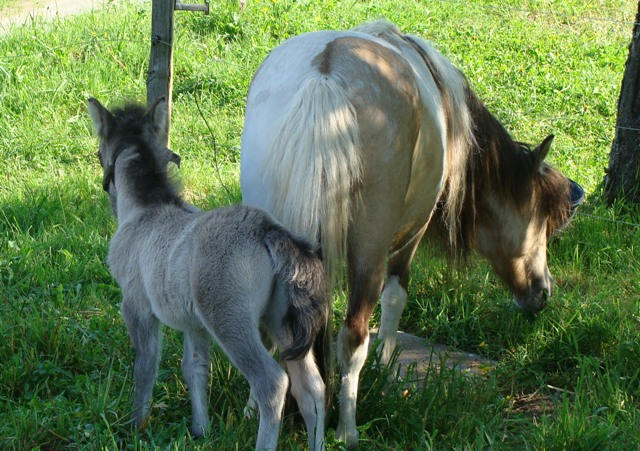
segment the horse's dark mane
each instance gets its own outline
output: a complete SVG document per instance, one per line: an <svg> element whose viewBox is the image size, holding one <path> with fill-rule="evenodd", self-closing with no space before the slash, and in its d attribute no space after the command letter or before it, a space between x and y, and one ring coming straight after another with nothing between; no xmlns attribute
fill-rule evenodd
<svg viewBox="0 0 640 451"><path fill-rule="evenodd" d="M536 163L536 155L529 144L515 141L501 123L489 111L467 84L466 91L467 104L473 123L473 142L467 165L467 186L459 223L459 230L451 249L447 249L450 255L460 261L464 261L471 249L476 222L481 214L482 205L477 201L484 193L493 192L506 201L518 206L525 205L535 192L539 203L539 212L547 217L549 235L555 231L567 221L570 215L570 198L568 181L560 172L545 163L539 169ZM437 207L430 233L431 237L437 236L439 241L446 243L446 232L442 207L447 195L446 189Z"/></svg>
<svg viewBox="0 0 640 451"><path fill-rule="evenodd" d="M179 193L178 183L170 177L167 167L167 162L160 158L161 152L155 149L153 144L147 141L149 136L153 136L155 132L144 107L137 104L129 104L112 112L114 120L111 125L109 140L116 146L115 153L117 154L125 148L135 148L137 156L125 168L127 178L133 186L133 195L137 203L144 206L167 204L183 205L183 201Z"/></svg>
<svg viewBox="0 0 640 451"><path fill-rule="evenodd" d="M474 190L489 188L519 205L526 201L531 195L533 187L531 183L526 182L534 177L535 169L535 156L531 150L530 146L513 140L511 136L497 119L488 110L482 102L471 89L467 86L467 103L472 119L474 127L474 148L471 152Z"/></svg>

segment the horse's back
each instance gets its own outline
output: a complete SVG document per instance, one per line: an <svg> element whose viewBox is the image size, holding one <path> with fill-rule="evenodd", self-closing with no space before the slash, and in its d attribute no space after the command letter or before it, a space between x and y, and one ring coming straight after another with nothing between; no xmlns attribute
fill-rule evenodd
<svg viewBox="0 0 640 451"><path fill-rule="evenodd" d="M366 232L350 236L355 241L362 237L362 243L379 243L379 249L401 247L428 219L444 181L446 133L440 98L433 78L424 65L419 66L419 55L400 39L394 44L372 35L355 31L323 31L298 36L287 41L273 51L262 64L253 79L248 96L241 157L241 182L244 202L262 207L274 214L287 227L295 226L274 207L278 194L272 186L286 175L266 172L270 160L282 158L277 153L285 151L272 145L297 94L307 81L315 79L332 79L344 92L357 119L358 147L356 157L360 166L358 179L353 181L351 216L352 229ZM320 115L335 114L337 108L333 111L317 111L318 120L325 119ZM289 190L301 190L301 182ZM333 187L324 187L328 194ZM306 235L312 241L317 237Z"/></svg>
<svg viewBox="0 0 640 451"><path fill-rule="evenodd" d="M318 72L312 60L313 56L321 52L327 43L346 33L333 31L321 31L296 36L289 39L273 50L261 65L252 80L247 99L247 105L245 117L245 127L242 134L241 171L240 177L244 203L270 210L270 191L264 186L263 169L271 157L269 150L274 133L280 125L283 117L291 108L294 97L294 93L298 91L305 81L318 76Z"/></svg>

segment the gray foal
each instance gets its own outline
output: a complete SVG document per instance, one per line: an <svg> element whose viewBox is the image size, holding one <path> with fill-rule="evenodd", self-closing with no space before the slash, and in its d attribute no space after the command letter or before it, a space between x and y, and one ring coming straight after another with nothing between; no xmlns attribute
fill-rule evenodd
<svg viewBox="0 0 640 451"><path fill-rule="evenodd" d="M103 171L103 184L118 222L118 228L110 243L107 261L112 274L123 292L122 313L135 350L134 379L135 383L134 420L139 427L148 415L159 363L161 343L160 322L185 333L182 368L192 402L192 433L199 437L208 433L207 385L209 374L209 351L211 335L248 381L251 391L251 404L256 405L260 416L256 449L276 449L285 397L289 383L306 424L310 449L324 449L325 387L312 351L314 340L326 328L329 308L326 278L321 259L308 244L292 236L270 216L259 209L243 206L232 206L204 212L182 200L167 173L167 164L180 158L160 143L158 137L167 120L166 100L160 98L148 110L137 104L110 112L95 99L89 99L89 112L100 141L98 154ZM278 348L287 373L273 358L262 340Z"/></svg>

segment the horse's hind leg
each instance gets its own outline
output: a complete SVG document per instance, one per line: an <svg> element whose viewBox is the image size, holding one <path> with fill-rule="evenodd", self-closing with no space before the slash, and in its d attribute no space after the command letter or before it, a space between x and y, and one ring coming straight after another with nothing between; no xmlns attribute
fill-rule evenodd
<svg viewBox="0 0 640 451"><path fill-rule="evenodd" d="M288 386L288 378L285 372L269 353L263 344L258 329L258 321L249 317L255 312L244 312L235 309L232 315L225 309L217 309L215 316L206 321L211 327L211 331L231 361L248 381L253 398L258 406L259 416L259 426L256 449L276 449L285 399ZM239 301L220 301L217 305L237 305Z"/></svg>
<svg viewBox="0 0 640 451"><path fill-rule="evenodd" d="M159 324L158 320L146 305L142 306L134 300L124 297L121 310L135 351L134 378L134 407L133 418L137 428L142 425L148 414L151 402L153 386L156 380L161 348L161 340Z"/></svg>
<svg viewBox="0 0 640 451"><path fill-rule="evenodd" d="M245 418L253 418L258 412L258 406L255 394L251 388L247 403L245 406L243 411ZM277 348L275 344L273 344L269 336L265 333L261 333L263 342L263 343L272 357L275 353Z"/></svg>
<svg viewBox="0 0 640 451"><path fill-rule="evenodd" d="M210 335L206 330L200 329L201 330L187 331L184 334L184 348L182 364L182 369L184 377L188 387L192 404L192 432L194 436L201 437L207 434L209 429L209 422L207 398L207 391L209 375L209 357Z"/></svg>
<svg viewBox="0 0 640 451"><path fill-rule="evenodd" d="M381 317L378 338L381 342L381 362L386 365L390 360L397 343L397 333L401 316L407 302L407 289L409 277L410 265L418 245L427 228L428 222L405 246L390 257L387 269L387 279L381 297Z"/></svg>
<svg viewBox="0 0 640 451"><path fill-rule="evenodd" d="M247 337L239 336L234 339L233 351L225 346L230 358L247 380L258 406L259 416L259 428L256 443L256 449L276 449L286 394L288 386L288 378L285 372L271 356L258 337Z"/></svg>
<svg viewBox="0 0 640 451"><path fill-rule="evenodd" d="M348 447L352 448L358 445L359 434L356 427L356 409L359 374L367 358L369 339L369 320L379 296L384 273L384 254L380 259L368 259L370 263L377 260L376 266L354 263L353 259L349 259L349 284L351 288L345 322L340 332L338 340L338 359L340 363L341 371L340 415L337 433L339 438L345 442ZM366 262L367 258L360 261Z"/></svg>
<svg viewBox="0 0 640 451"><path fill-rule="evenodd" d="M300 411L305 421L308 437L308 445L310 450L324 450L325 404L325 386L312 352L309 352L304 358L299 360L286 362L291 384L291 391L297 402Z"/></svg>

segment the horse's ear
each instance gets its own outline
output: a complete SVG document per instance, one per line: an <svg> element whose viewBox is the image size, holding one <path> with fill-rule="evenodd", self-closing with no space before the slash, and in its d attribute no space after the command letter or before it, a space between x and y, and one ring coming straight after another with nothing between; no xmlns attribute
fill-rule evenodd
<svg viewBox="0 0 640 451"><path fill-rule="evenodd" d="M550 150L551 144L554 138L554 135L548 135L542 142L534 151L535 165L536 169L539 169L547 156Z"/></svg>
<svg viewBox="0 0 640 451"><path fill-rule="evenodd" d="M97 136L101 137L101 138L106 136L108 131L109 126L112 115L97 99L93 98L88 98L88 111L93 123L94 130Z"/></svg>
<svg viewBox="0 0 640 451"><path fill-rule="evenodd" d="M168 110L166 98L162 96L153 102L149 109L149 116L155 128L165 134L168 120Z"/></svg>

